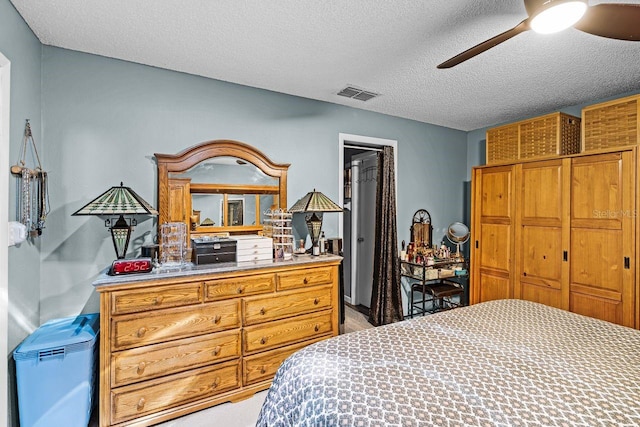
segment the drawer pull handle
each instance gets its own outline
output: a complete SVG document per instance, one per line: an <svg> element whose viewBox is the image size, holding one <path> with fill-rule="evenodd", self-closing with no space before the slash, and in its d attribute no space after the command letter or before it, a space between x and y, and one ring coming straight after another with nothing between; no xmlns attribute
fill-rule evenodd
<svg viewBox="0 0 640 427"><path fill-rule="evenodd" d="M140 399L137 404L137 410L139 411L143 410L145 405L146 401L144 398L140 398Z"/></svg>
<svg viewBox="0 0 640 427"><path fill-rule="evenodd" d="M240 294L244 291L243 290L242 288L238 288L237 291L238 294Z"/></svg>
<svg viewBox="0 0 640 427"><path fill-rule="evenodd" d="M147 328L145 327L141 327L137 332L137 337L140 338L144 337L147 331Z"/></svg>
<svg viewBox="0 0 640 427"><path fill-rule="evenodd" d="M262 368L261 366L260 372L261 374L265 374L266 372L266 370L264 366Z"/></svg>
<svg viewBox="0 0 640 427"><path fill-rule="evenodd" d="M314 301L314 305L318 305L320 301L319 298L315 298Z"/></svg>
<svg viewBox="0 0 640 427"><path fill-rule="evenodd" d="M154 298L153 304L156 305L160 305L162 303L163 299L163 297L162 296L158 296Z"/></svg>
<svg viewBox="0 0 640 427"><path fill-rule="evenodd" d="M216 324L219 324L221 320L221 315L215 315L214 320L213 318L213 322Z"/></svg>
<svg viewBox="0 0 640 427"><path fill-rule="evenodd" d="M265 338L264 336L262 339L261 337L260 343L264 345L265 343L266 345L267 340L266 336Z"/></svg>
<svg viewBox="0 0 640 427"><path fill-rule="evenodd" d="M265 308L261 308L260 313L261 315L265 315L266 313L266 312Z"/></svg>
<svg viewBox="0 0 640 427"><path fill-rule="evenodd" d="M214 356L218 356L220 354L221 348L220 346L216 346L213 350L213 354Z"/></svg>
<svg viewBox="0 0 640 427"><path fill-rule="evenodd" d="M140 362L138 366L137 373L138 375L142 375L143 374L146 367L146 366L145 362Z"/></svg>
<svg viewBox="0 0 640 427"><path fill-rule="evenodd" d="M211 387L212 389L216 389L220 384L220 379L221 378L217 377L216 378L212 384Z"/></svg>
<svg viewBox="0 0 640 427"><path fill-rule="evenodd" d="M318 332L320 329L319 325L316 324L314 328L315 332Z"/></svg>
<svg viewBox="0 0 640 427"><path fill-rule="evenodd" d="M304 285L305 284L308 284L308 279L305 277L303 280Z"/></svg>

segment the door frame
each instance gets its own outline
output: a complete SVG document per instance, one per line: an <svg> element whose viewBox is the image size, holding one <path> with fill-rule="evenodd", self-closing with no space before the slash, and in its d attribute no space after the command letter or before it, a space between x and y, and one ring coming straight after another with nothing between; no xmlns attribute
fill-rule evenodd
<svg viewBox="0 0 640 427"><path fill-rule="evenodd" d="M8 222L9 200L9 190L10 120L10 61L0 52L0 160L0 198L6 207L0 210L0 338L0 350L3 360L7 357L8 341L8 230L7 226ZM7 404L8 400L7 391L8 371L6 363L0 371L0 420L8 420L8 409Z"/></svg>
<svg viewBox="0 0 640 427"><path fill-rule="evenodd" d="M391 146L394 151L394 165L396 193L397 195L398 181L397 177L398 171L397 165L398 163L398 152L397 148L398 144L397 140L393 140L380 138L357 135L344 133L339 133L338 154L339 163L338 172L338 200L337 204L344 207L344 169L345 165L344 158L344 153L345 145L353 145L367 149L379 150L382 146ZM344 240L344 232L343 228L344 218L338 222L338 236ZM356 290L355 281L351 279L351 296L354 297ZM350 303L351 299L345 296L345 301ZM351 266L353 271L354 265L352 261ZM348 254L344 254L345 259Z"/></svg>

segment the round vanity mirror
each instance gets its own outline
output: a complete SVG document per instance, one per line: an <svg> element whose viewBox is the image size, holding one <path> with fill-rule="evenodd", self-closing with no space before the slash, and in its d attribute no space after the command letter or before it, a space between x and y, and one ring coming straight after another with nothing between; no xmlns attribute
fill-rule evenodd
<svg viewBox="0 0 640 427"><path fill-rule="evenodd" d="M467 242L470 236L470 232L468 227L464 224L460 222L454 222L448 226L447 232L447 236L448 240L457 245L456 258L460 259L460 248L461 244Z"/></svg>

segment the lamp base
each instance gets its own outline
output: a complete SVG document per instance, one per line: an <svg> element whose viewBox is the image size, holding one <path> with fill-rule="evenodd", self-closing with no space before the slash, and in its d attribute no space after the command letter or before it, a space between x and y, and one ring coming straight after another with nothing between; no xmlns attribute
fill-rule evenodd
<svg viewBox="0 0 640 427"><path fill-rule="evenodd" d="M118 259L124 259L126 255L132 229L132 227L125 219L123 215L120 215L118 220L110 228L111 233L114 247Z"/></svg>

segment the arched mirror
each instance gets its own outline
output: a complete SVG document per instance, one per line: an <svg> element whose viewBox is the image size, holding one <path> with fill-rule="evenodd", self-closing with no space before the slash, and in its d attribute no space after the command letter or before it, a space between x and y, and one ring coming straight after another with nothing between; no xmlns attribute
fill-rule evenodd
<svg viewBox="0 0 640 427"><path fill-rule="evenodd" d="M197 145L177 154L155 154L158 166L158 185L159 225L168 222L186 222L190 237L227 233L235 234L259 233L263 229L265 209L286 208L287 204L286 196L288 164L278 164L273 162L257 149L241 142L229 140L214 140Z"/></svg>
<svg viewBox="0 0 640 427"><path fill-rule="evenodd" d="M424 209L419 209L413 216L410 230L411 236L411 240L414 244L416 248L424 247L425 248L430 248L432 243L432 231L431 218L429 212Z"/></svg>

